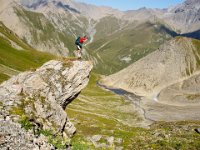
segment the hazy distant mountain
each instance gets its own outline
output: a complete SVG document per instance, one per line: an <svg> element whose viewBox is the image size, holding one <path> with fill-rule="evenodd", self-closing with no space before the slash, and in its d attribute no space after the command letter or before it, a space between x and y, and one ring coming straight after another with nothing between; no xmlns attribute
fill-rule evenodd
<svg viewBox="0 0 200 150"><path fill-rule="evenodd" d="M88 18L91 18L97 20L103 17L110 15L122 16L123 12L120 11L116 9L114 9L110 7L101 7L93 5L77 2L73 0L32 0L18 0L22 5L27 7L31 9L37 10L42 7L48 4L48 3L52 3L58 7L65 9L70 11L79 13Z"/></svg>
<svg viewBox="0 0 200 150"><path fill-rule="evenodd" d="M87 34L86 33L89 26L89 21L83 16L75 9L58 1L57 2L53 1L23 1L22 3L19 1L13 1L2 1L0 8L1 12L0 15L0 19L5 25L16 33L21 38L29 44L35 48L40 50L50 52L55 54L67 56L70 52L70 50L74 49L74 41L77 35Z"/></svg>
<svg viewBox="0 0 200 150"><path fill-rule="evenodd" d="M110 74L118 71L124 68L155 50L166 41L177 35L177 32L184 33L184 36L194 37L194 36L198 38L199 34L198 29L200 29L199 12L199 1L192 0L184 2L184 3L168 9L153 9L143 8L136 10L132 10L123 12L109 7L100 7L70 0L1 0L0 11L0 19L7 27L13 31L22 39L30 45L39 50L49 52L58 55L62 55L66 56L70 55L75 48L74 43L76 37L86 34L90 36L90 40L87 46L87 56L95 62L95 68L99 73Z"/></svg>

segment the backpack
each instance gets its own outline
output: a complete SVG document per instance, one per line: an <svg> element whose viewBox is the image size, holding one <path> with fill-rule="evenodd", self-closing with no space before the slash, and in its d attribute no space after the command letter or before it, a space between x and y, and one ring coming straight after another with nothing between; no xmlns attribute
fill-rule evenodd
<svg viewBox="0 0 200 150"><path fill-rule="evenodd" d="M80 36L76 39L75 44L79 44L81 36L80 38Z"/></svg>

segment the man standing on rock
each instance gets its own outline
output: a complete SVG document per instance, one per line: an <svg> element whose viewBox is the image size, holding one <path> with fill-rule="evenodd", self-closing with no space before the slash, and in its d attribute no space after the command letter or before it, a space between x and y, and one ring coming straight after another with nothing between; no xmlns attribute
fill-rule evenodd
<svg viewBox="0 0 200 150"><path fill-rule="evenodd" d="M86 35L83 37L78 37L75 42L76 48L77 46L77 50L75 52L75 56L79 58L77 59L81 59L82 57L82 47L83 43L87 41L87 39L88 39Z"/></svg>

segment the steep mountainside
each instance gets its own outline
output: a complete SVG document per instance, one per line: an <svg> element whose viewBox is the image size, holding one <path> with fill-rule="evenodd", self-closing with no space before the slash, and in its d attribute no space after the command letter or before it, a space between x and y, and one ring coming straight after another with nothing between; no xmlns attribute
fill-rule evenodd
<svg viewBox="0 0 200 150"><path fill-rule="evenodd" d="M7 28L6 28L4 24L0 22L0 83L4 80L10 78L8 77L18 74L20 70L21 71L27 70L33 68L31 69L38 67L48 60L55 58L56 57L49 54L37 51L32 48L23 41L12 31Z"/></svg>
<svg viewBox="0 0 200 150"><path fill-rule="evenodd" d="M21 5L19 2L14 1L6 2L2 2L7 4L4 4L0 9L1 10L0 19L4 24L18 35L22 39L35 48L43 51L47 51L54 54L67 56L69 53L69 49L72 50L74 49L74 40L77 34L82 34L86 31L88 22L85 18L79 15L79 12L70 12L74 10L69 9L58 2L56 3L52 2L38 3L41 4L37 6L36 11Z"/></svg>
<svg viewBox="0 0 200 150"><path fill-rule="evenodd" d="M49 52L57 55L68 56L72 56L75 48L74 41L77 37L85 34L89 35L90 39L85 48L86 48L85 54L87 58L91 59L95 64L94 68L99 73L108 75L116 72L126 67L155 50L166 41L177 35L177 32L184 36L199 38L200 21L199 20L199 0L188 0L183 3L168 9L153 9L143 8L136 10L132 10L123 12L109 7L99 7L77 2L73 0L36 0L32 1L28 0L1 0L2 5L0 7L0 19L7 27L13 31L28 44L41 51Z"/></svg>
<svg viewBox="0 0 200 150"><path fill-rule="evenodd" d="M106 77L103 81L106 85L124 89L128 91L133 92L139 95L146 96L154 96L159 93L161 89L179 81L189 77L199 71L200 62L200 58L199 47L200 41L192 39L177 37L161 46L158 50L152 53L133 64L119 72L113 75Z"/></svg>
<svg viewBox="0 0 200 150"><path fill-rule="evenodd" d="M20 0L12 0L6 1L2 0L2 6L0 6L0 19L7 27L16 32L19 37L25 40L29 44L35 48L43 51L47 51L54 54L67 56L71 51L75 49L74 42L75 38L85 34L90 35L92 41L95 32L95 25L97 21L101 18L110 14L117 14L114 16L119 16L123 12L106 7L99 7L76 2L68 0L55 0L57 1L49 0L38 0L34 1Z"/></svg>
<svg viewBox="0 0 200 150"><path fill-rule="evenodd" d="M1 0L2 5L0 7L0 19L6 26L17 34L20 38L33 47L39 50L63 56L73 55L72 51L75 50L74 41L77 36L86 34L90 36L90 39L86 47L86 56L94 61L95 65L95 69L98 73L107 74L111 74L120 70L157 49L165 41L178 34L171 30L176 28L169 22L173 16L179 16L171 10L173 9L166 10L152 9L143 8L136 10L123 12L118 10L107 7L99 7L78 2L71 0L36 0L32 1L26 0L7 0L9 1ZM198 24L198 20L191 22L186 19L187 25ZM181 27L181 33L185 33ZM197 2L194 2L188 6L193 5ZM185 4L183 4L176 7L178 8ZM197 11L196 9L190 11Z"/></svg>
<svg viewBox="0 0 200 150"><path fill-rule="evenodd" d="M191 106L195 106L200 105L200 100L199 102L200 94L199 87L200 77L200 73L198 73L198 74L191 77L190 78L183 81L181 81L166 88L161 91L158 97L158 101L161 103L168 104L173 104L179 106L185 106L183 105Z"/></svg>
<svg viewBox="0 0 200 150"><path fill-rule="evenodd" d="M163 19L171 26L179 32L183 34L184 32L184 34L188 33L195 32L199 31L200 27L200 1L198 0L186 0L185 2L181 4L174 7L169 8L167 11L168 12L163 13L162 19ZM200 38L199 36L198 38Z"/></svg>
<svg viewBox="0 0 200 150"><path fill-rule="evenodd" d="M101 74L106 74L106 75L114 73L124 68L143 57L157 49L160 45L164 43L164 41L171 39L176 34L167 28L163 25L157 22L147 22L143 23L134 23L128 24L124 29L123 27L119 30L110 34L105 38L95 39L88 47L88 51L95 59L94 61L96 65L96 71ZM101 30L105 30L105 33L109 33L109 23L105 24L107 25L101 26ZM109 20L113 19L113 23L115 18L109 18Z"/></svg>

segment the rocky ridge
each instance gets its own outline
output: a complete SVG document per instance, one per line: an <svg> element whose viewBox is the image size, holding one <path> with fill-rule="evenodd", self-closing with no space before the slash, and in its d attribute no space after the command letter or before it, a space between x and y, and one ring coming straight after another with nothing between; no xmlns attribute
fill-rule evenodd
<svg viewBox="0 0 200 150"><path fill-rule="evenodd" d="M67 61L65 62L52 60L46 63L40 68L34 71L30 71L22 73L1 84L0 87L0 102L1 112L0 117L1 129L0 128L1 139L0 140L4 147L13 149L12 145L5 141L10 138L10 139L16 141L15 146L20 148L20 145L24 145L21 147L22 149L33 148L42 149L41 145L45 145L46 149L50 149L51 145L49 144L40 136L36 138L33 133L24 132L20 127L18 123L19 122L26 128L28 125L28 128L34 128L33 132L51 132L52 135L56 136L58 135L63 138L66 143L69 142L70 138L75 132L76 130L74 126L70 121L65 111L67 104L71 102L81 91L87 84L89 80L89 74L92 68L91 62L81 61L73 61L75 62ZM39 138L39 143L44 143L35 145L34 140L38 140ZM11 128L16 128L15 132L12 132ZM15 138L20 140L18 141L14 140ZM26 146L25 142L26 144L26 139L28 141ZM28 137L23 139L22 137Z"/></svg>
<svg viewBox="0 0 200 150"><path fill-rule="evenodd" d="M1 2L0 11L0 20L10 29L16 33L19 37L38 50L49 52L58 55L68 56L74 48L73 45L75 38L79 35L86 34L91 37L91 42L96 40L96 35L98 35L98 26L99 22L105 23L106 18L112 17L118 21L120 26L118 28L114 29L112 33L118 32L123 29L128 29L129 25L147 22L158 22L170 29L172 29L181 34L191 33L190 37L194 37L192 33L199 30L199 2L194 0L188 0L181 4L167 9L155 9L143 8L136 10L127 11L123 12L109 7L100 7L83 3L77 2L73 0L37 0L33 1L25 0L5 0ZM103 39L106 37L102 33L101 38ZM111 19L109 23L113 23Z"/></svg>
<svg viewBox="0 0 200 150"><path fill-rule="evenodd" d="M199 58L198 47L194 44L194 40L187 38L183 38L179 37L181 38L176 38L162 45L159 49L126 68L119 72L115 74L111 75L107 77L102 80L106 85L127 90L141 96L150 96L154 97L162 89L179 81L189 77L199 70Z"/></svg>

